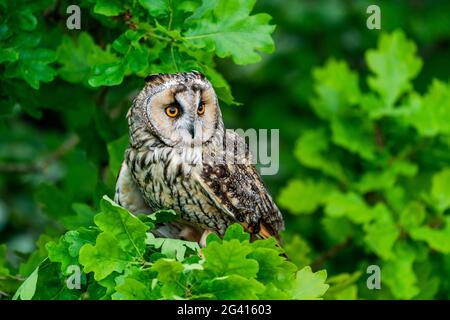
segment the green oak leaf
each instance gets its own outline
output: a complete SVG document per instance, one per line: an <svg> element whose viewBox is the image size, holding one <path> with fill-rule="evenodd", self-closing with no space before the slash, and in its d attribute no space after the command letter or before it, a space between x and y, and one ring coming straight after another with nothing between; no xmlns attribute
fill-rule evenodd
<svg viewBox="0 0 450 320"><path fill-rule="evenodd" d="M378 93L383 99L386 109L392 108L394 104L402 94L411 90L412 88L411 80L417 76L422 66L422 60L416 56L416 45L407 39L402 31L397 30L391 34L382 34L379 41L377 49L371 49L366 52L366 59L369 69L374 73L368 77L368 83L371 88Z"/></svg>
<svg viewBox="0 0 450 320"><path fill-rule="evenodd" d="M314 130L309 130L303 133L297 141L296 144L294 153L297 159L304 165L310 168L319 170L330 176L342 181L346 180L344 169L339 161L333 158L329 151L330 147L329 137L324 129L312 129Z"/></svg>
<svg viewBox="0 0 450 320"><path fill-rule="evenodd" d="M149 14L152 16L157 17L163 15L168 15L170 11L171 7L170 4L170 0L138 0L141 5L141 6L148 10Z"/></svg>
<svg viewBox="0 0 450 320"><path fill-rule="evenodd" d="M437 173L433 176L432 181L431 196L433 200L433 206L441 212L450 207L450 189L449 185L450 177L450 169L446 168Z"/></svg>
<svg viewBox="0 0 450 320"><path fill-rule="evenodd" d="M283 249L284 249L291 262L295 264L299 268L303 268L311 263L311 257L310 259L311 252L311 248L306 240L300 236L300 235L296 234L291 237L284 239Z"/></svg>
<svg viewBox="0 0 450 320"><path fill-rule="evenodd" d="M169 32L179 32L178 28L179 29L184 28L186 19L190 14L196 10L199 5L197 1L171 0L139 0L140 5L147 10L150 16L158 18L157 24L162 21L167 23L168 28L170 29Z"/></svg>
<svg viewBox="0 0 450 320"><path fill-rule="evenodd" d="M214 6L208 0L204 0L203 5L196 10L190 20L190 27L184 35L186 41L194 47L216 52L217 56L223 58L231 56L234 62L238 64L248 64L258 62L261 58L257 51L261 51L269 53L274 50L274 44L270 35L274 30L274 26L269 24L271 17L267 14L261 13L254 15L250 15L256 0L214 0Z"/></svg>
<svg viewBox="0 0 450 320"><path fill-rule="evenodd" d="M232 239L236 239L240 241L241 242L247 243L250 239L250 237L249 233L244 231L244 229L242 225L237 223L235 223L230 226L227 229L223 237L224 242L225 241L231 241Z"/></svg>
<svg viewBox="0 0 450 320"><path fill-rule="evenodd" d="M252 251L250 247L242 245L240 241L236 239L233 239L229 241L223 241L222 243L216 242L210 242L202 251L205 257L205 262L204 267L206 271L219 277L229 275L237 275L249 278L255 277L258 271L258 264L255 260L247 258L247 255Z"/></svg>
<svg viewBox="0 0 450 320"><path fill-rule="evenodd" d="M83 228L79 228L78 230L74 230L68 231L65 235L60 238L58 242L52 241L46 244L46 247L50 261L55 262L61 263L61 270L65 275L67 272L67 270L70 265L77 265L79 264L78 260L81 247L87 244L95 244L98 231L93 229Z"/></svg>
<svg viewBox="0 0 450 320"><path fill-rule="evenodd" d="M121 276L119 273L114 271L107 276L103 279L98 281L98 282L93 281L93 283L97 284L93 290L95 290L94 294L99 295L102 300L108 300L112 298L112 296L116 291L117 281Z"/></svg>
<svg viewBox="0 0 450 320"><path fill-rule="evenodd" d="M125 209L119 206L106 196L104 196L100 203L101 211L94 219L95 223L102 231L110 233L117 240L117 244L125 251L134 255L142 257L145 250L146 231L150 228L149 227Z"/></svg>
<svg viewBox="0 0 450 320"><path fill-rule="evenodd" d="M150 245L155 247L155 249L160 249L161 253L165 255L168 258L175 259L182 262L185 258L187 249L194 253L200 253L200 248L197 242L186 241L177 239L161 238L156 238L152 233L147 234L146 244Z"/></svg>
<svg viewBox="0 0 450 320"><path fill-rule="evenodd" d="M182 263L178 261L170 259L160 259L155 262L151 268L151 270L157 272L157 277L158 281L161 285L161 292L164 298L171 299L184 296L187 290L186 283L186 279L184 275L183 276L184 267Z"/></svg>
<svg viewBox="0 0 450 320"><path fill-rule="evenodd" d="M38 22L37 18L33 15L32 10L29 8L24 8L15 12L15 17L17 20L18 24L22 30L26 31L30 31L36 28Z"/></svg>
<svg viewBox="0 0 450 320"><path fill-rule="evenodd" d="M265 288L263 284L254 279L250 279L234 274L226 276L219 277L203 282L198 290L201 293L206 293L214 296L215 299L222 300L253 300L258 299L258 295L263 294Z"/></svg>
<svg viewBox="0 0 450 320"><path fill-rule="evenodd" d="M57 72L49 65L56 60L56 53L48 49L28 47L23 47L19 49L19 59L14 62L7 65L4 74L8 78L23 78L33 89L39 89L40 85L40 82L49 82L53 80Z"/></svg>
<svg viewBox="0 0 450 320"><path fill-rule="evenodd" d="M177 213L174 210L170 209L166 210L162 209L164 210L159 210L155 211L152 213L144 216L142 215L138 216L143 219L151 221L154 223L161 223L173 221L178 217Z"/></svg>
<svg viewBox="0 0 450 320"><path fill-rule="evenodd" d="M413 94L406 105L399 109L399 111L407 123L411 125L418 131L420 135L427 137L432 137L441 134L450 134L450 129L448 125L450 118L450 82L446 83L436 79L434 79L426 94L421 98L418 94Z"/></svg>
<svg viewBox="0 0 450 320"><path fill-rule="evenodd" d="M68 244L64 240L63 236L58 242L52 241L46 244L46 247L50 261L57 262L61 263L61 268L62 272L66 272L68 266L77 264L78 260L71 256L68 251Z"/></svg>
<svg viewBox="0 0 450 320"><path fill-rule="evenodd" d="M248 256L248 257L257 261L259 267L256 279L264 285L271 284L283 291L287 291L291 288L297 268L293 263L288 261L280 255L278 250L270 248L255 248Z"/></svg>
<svg viewBox="0 0 450 320"><path fill-rule="evenodd" d="M14 48L0 48L0 63L7 62L11 62L15 61L19 59L19 52Z"/></svg>
<svg viewBox="0 0 450 320"><path fill-rule="evenodd" d="M146 75L146 70L147 70L150 59L150 49L149 49L145 46L139 46L135 47L132 47L129 52L127 56L127 60L129 68L130 68L131 72L142 75Z"/></svg>
<svg viewBox="0 0 450 320"><path fill-rule="evenodd" d="M375 153L376 147L374 142L373 133L374 130L371 122L364 121L357 117L349 117L344 119L336 118L331 121L332 140L335 144L357 154L362 158L366 160L371 161L375 159Z"/></svg>
<svg viewBox="0 0 450 320"><path fill-rule="evenodd" d="M412 238L419 241L423 241L427 242L430 247L435 250L446 254L450 254L450 217L446 216L445 225L442 229L434 229L427 226L416 227L409 230L409 232Z"/></svg>
<svg viewBox="0 0 450 320"><path fill-rule="evenodd" d="M316 211L317 208L325 203L327 195L334 191L333 185L323 181L315 182L311 180L304 180L296 179L288 182L287 186L283 188L278 198L278 201L281 206L288 209L292 214L310 214Z"/></svg>
<svg viewBox="0 0 450 320"><path fill-rule="evenodd" d="M364 240L365 244L375 253L383 259L390 259L393 255L393 247L400 234L400 232L396 226L393 219L392 214L385 205L379 204L373 209L372 214L374 218L370 223L364 226L365 233Z"/></svg>
<svg viewBox="0 0 450 320"><path fill-rule="evenodd" d="M328 289L329 285L325 283L327 277L327 273L324 269L313 273L310 267L305 267L297 272L293 291L292 296L293 299L304 300L311 300L320 299L325 293Z"/></svg>
<svg viewBox="0 0 450 320"><path fill-rule="evenodd" d="M417 201L412 201L404 208L400 214L399 219L399 224L403 227L408 230L413 228L418 227L423 223L425 219L427 214L425 206L421 203Z"/></svg>
<svg viewBox="0 0 450 320"><path fill-rule="evenodd" d="M321 223L327 235L333 242L338 243L344 242L351 238L351 236L355 234L356 229L353 223L345 216L341 217L334 217L326 216L322 218Z"/></svg>
<svg viewBox="0 0 450 320"><path fill-rule="evenodd" d="M93 75L93 68L95 65L115 62L117 58L107 50L103 50L98 46L95 43L91 36L86 32L81 32L78 37L75 39L68 36L64 36L57 50L57 62L62 65L58 70L58 74L65 80L72 83L87 83L88 79Z"/></svg>
<svg viewBox="0 0 450 320"><path fill-rule="evenodd" d="M396 299L411 299L419 293L419 290L417 286L417 277L413 268L413 264L416 257L413 249L406 244L398 243L394 249L394 256L383 264L381 268L382 272L381 281L387 285Z"/></svg>
<svg viewBox="0 0 450 320"><path fill-rule="evenodd" d="M107 16L116 16L120 14L124 9L122 3L118 0L97 0L94 9L94 13Z"/></svg>
<svg viewBox="0 0 450 320"><path fill-rule="evenodd" d="M120 273L123 272L127 265L132 261L133 257L119 246L118 239L108 232L103 232L97 237L95 247L91 244L86 244L81 247L79 254L79 261L84 267L84 273L94 272L94 277L96 281L102 280L115 271Z"/></svg>
<svg viewBox="0 0 450 320"><path fill-rule="evenodd" d="M352 274L346 273L339 274L334 276L327 279L327 283L330 287L324 296L325 299L330 300L356 300L357 298L358 289L355 283L361 278L361 272L356 272Z"/></svg>
<svg viewBox="0 0 450 320"><path fill-rule="evenodd" d="M94 87L105 86L113 86L122 83L126 70L126 66L125 61L121 60L117 60L117 61L109 63L97 65L94 68L93 75L89 78L88 82L90 86Z"/></svg>
<svg viewBox="0 0 450 320"><path fill-rule="evenodd" d="M115 292L112 296L112 300L148 300L152 298L152 293L148 285L135 279L131 278L124 278L115 288Z"/></svg>
<svg viewBox="0 0 450 320"><path fill-rule="evenodd" d="M160 293L155 285L156 277L157 273L148 269L142 270L139 267L135 266L127 270L124 275L119 276L115 279L116 285L114 289L115 291L112 295L112 300L149 300L161 298Z"/></svg>
<svg viewBox="0 0 450 320"><path fill-rule="evenodd" d="M352 192L346 193L335 192L327 198L327 203L325 208L325 212L328 216L337 218L338 217L346 217L353 222L358 224L362 224L368 222L372 219L373 215L372 209L364 202L360 195Z"/></svg>
<svg viewBox="0 0 450 320"><path fill-rule="evenodd" d="M39 275L39 265L25 280L22 284L18 289L12 299L16 301L19 297L22 300L31 300L33 297L36 291L36 287Z"/></svg>
<svg viewBox="0 0 450 320"><path fill-rule="evenodd" d="M358 82L358 76L356 72L351 71L346 63L342 61L338 61L330 58L324 66L313 70L313 77L315 82L314 89L316 95L311 101L311 105L318 116L323 119L328 120L348 114L359 99L360 93Z"/></svg>
<svg viewBox="0 0 450 320"><path fill-rule="evenodd" d="M359 192L364 193L371 191L382 191L389 190L393 187L400 176L409 177L413 177L417 174L418 170L418 166L413 163L401 160L394 160L390 162L389 167L383 170L375 171L367 170L362 176L360 180L356 183L356 187Z"/></svg>
<svg viewBox="0 0 450 320"><path fill-rule="evenodd" d="M421 292L414 299L421 300L430 300L435 299L437 295L442 284L442 280L436 273L433 269L433 265L430 261L426 261L416 264L415 267L416 273L418 277L418 282L417 284Z"/></svg>
<svg viewBox="0 0 450 320"><path fill-rule="evenodd" d="M124 56L122 61L124 66L125 74L133 73L142 76L147 76L149 63L150 63L157 58L159 51L163 48L160 46L155 46L150 49L145 45L143 45L140 41L145 35L145 30L128 30L117 38L112 44L112 48Z"/></svg>
<svg viewBox="0 0 450 320"><path fill-rule="evenodd" d="M212 84L219 99L220 100L229 105L240 105L240 103L236 102L232 94L230 85L222 75L215 69L208 65L201 65L203 72L208 79Z"/></svg>

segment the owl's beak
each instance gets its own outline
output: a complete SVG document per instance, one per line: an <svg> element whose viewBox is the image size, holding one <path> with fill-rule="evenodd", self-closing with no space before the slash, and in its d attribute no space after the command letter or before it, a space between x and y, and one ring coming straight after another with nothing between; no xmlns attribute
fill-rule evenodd
<svg viewBox="0 0 450 320"><path fill-rule="evenodd" d="M193 140L195 136L195 124L193 123L191 123L188 127L187 129L190 134L192 138Z"/></svg>

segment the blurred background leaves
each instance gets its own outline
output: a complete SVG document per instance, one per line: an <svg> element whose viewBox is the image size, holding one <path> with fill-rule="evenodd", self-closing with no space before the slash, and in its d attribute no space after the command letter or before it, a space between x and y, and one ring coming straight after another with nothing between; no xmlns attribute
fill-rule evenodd
<svg viewBox="0 0 450 320"><path fill-rule="evenodd" d="M118 1L86 0L79 3L82 14L80 31L66 29L66 7L73 3L62 0L16 1L0 0L0 242L8 245L0 247L0 294L14 292L20 283L47 255L45 243L60 236L65 230L91 224L97 205L104 194L112 195L117 170L126 141L126 113L145 76L157 72L172 72L195 69L204 72L213 83L220 99L226 125L230 128L280 129L280 172L264 178L286 217L284 246L292 261L300 268L309 265L315 270L327 268L330 287L324 297L330 299L431 298L450 298L450 133L448 124L450 120L450 26L448 22L450 5L447 1L305 1L259 0L253 10L254 1ZM382 287L381 291L367 289L365 269L372 264L381 265ZM381 6L382 30L368 30L366 8L373 3ZM204 37L205 33L223 29L222 37Z"/></svg>

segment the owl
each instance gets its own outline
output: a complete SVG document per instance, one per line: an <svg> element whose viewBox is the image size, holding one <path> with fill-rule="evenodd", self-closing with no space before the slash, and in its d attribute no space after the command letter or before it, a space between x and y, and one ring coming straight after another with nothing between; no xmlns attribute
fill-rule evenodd
<svg viewBox="0 0 450 320"><path fill-rule="evenodd" d="M118 176L115 195L115 201L133 213L150 213L160 209L172 209L180 216L177 221L157 226L155 233L163 237L179 238L204 242L205 236L212 232L223 235L227 227L234 223L240 223L253 239L273 236L279 239L279 232L285 228L283 218L256 169L244 139L232 131L225 129L217 97L211 84L204 75L196 71L171 74L158 74L147 77L145 86L137 96L127 114L129 130L129 144Z"/></svg>

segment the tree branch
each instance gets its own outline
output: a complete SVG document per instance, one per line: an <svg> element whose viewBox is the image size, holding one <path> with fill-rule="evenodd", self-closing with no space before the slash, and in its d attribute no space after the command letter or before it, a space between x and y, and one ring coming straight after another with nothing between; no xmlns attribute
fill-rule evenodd
<svg viewBox="0 0 450 320"><path fill-rule="evenodd" d="M376 123L374 127L375 143L379 150L382 151L384 148L384 140L383 135L381 129L377 123Z"/></svg>
<svg viewBox="0 0 450 320"><path fill-rule="evenodd" d="M80 140L77 135L72 135L62 144L55 150L49 154L42 160L38 162L34 163L0 163L0 172L14 173L18 173L22 174L25 173L45 171L49 165L61 158L70 151L78 144Z"/></svg>
<svg viewBox="0 0 450 320"><path fill-rule="evenodd" d="M343 250L348 247L351 243L351 239L349 236L346 240L333 246L326 252L321 256L319 258L312 262L310 266L313 271L317 271L326 261L332 258L338 254Z"/></svg>

